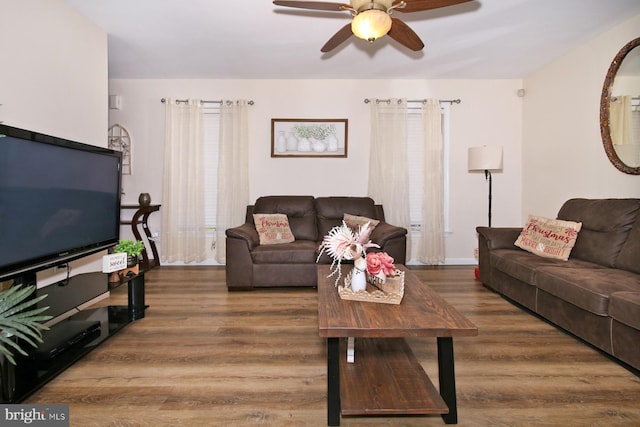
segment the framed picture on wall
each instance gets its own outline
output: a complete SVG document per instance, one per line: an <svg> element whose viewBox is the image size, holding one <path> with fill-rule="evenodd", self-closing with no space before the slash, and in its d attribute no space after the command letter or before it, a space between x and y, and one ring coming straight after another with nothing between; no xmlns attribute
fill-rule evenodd
<svg viewBox="0 0 640 427"><path fill-rule="evenodd" d="M348 119L290 119L272 118L271 123L271 157L328 157L347 158L347 151Z"/></svg>

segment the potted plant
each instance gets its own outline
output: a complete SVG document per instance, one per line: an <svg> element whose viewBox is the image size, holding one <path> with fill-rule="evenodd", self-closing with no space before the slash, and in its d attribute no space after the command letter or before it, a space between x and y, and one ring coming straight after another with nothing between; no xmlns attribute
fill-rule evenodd
<svg viewBox="0 0 640 427"><path fill-rule="evenodd" d="M127 261L133 262L134 266L137 262L139 256L145 247L143 242L139 240L137 241L123 239L119 241L116 245L113 250L114 253L126 253L128 257L133 259L133 261L129 260Z"/></svg>
<svg viewBox="0 0 640 427"><path fill-rule="evenodd" d="M127 265L128 269L135 269L134 274L138 274L137 268L139 256L145 248L144 244L141 240L136 241L124 239L119 241L113 249L113 253L127 253Z"/></svg>
<svg viewBox="0 0 640 427"><path fill-rule="evenodd" d="M53 317L41 314L50 307L41 307L25 311L48 296L42 295L31 299L27 299L35 290L35 286L31 285L26 287L19 285L0 292L0 357L4 356L10 362L15 365L15 360L13 356L13 350L23 355L28 355L21 346L23 341L36 348L38 343L42 343L42 337L41 330L50 329L42 324ZM19 337L22 341L15 340Z"/></svg>
<svg viewBox="0 0 640 427"><path fill-rule="evenodd" d="M42 295L35 298L27 299L35 290L35 285L24 287L20 285L11 287L0 292L0 402L10 402L14 396L16 383L15 372L16 362L14 356L15 351L26 356L27 354L23 347L25 343L34 347L43 342L41 330L46 330L50 328L42 324L53 316L41 315L50 307L30 308L48 296Z"/></svg>

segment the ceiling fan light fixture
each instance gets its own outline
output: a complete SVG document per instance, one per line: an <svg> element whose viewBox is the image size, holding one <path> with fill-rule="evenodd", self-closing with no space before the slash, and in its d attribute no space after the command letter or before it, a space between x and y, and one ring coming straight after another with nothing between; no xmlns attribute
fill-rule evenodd
<svg viewBox="0 0 640 427"><path fill-rule="evenodd" d="M360 38L371 42L387 34L391 28L392 22L391 18L386 11L375 9L370 9L358 13L353 19L351 26L354 35Z"/></svg>

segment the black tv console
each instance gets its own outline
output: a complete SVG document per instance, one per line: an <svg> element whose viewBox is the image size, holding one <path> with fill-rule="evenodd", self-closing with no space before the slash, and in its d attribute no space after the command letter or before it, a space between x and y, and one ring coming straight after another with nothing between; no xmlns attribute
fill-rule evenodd
<svg viewBox="0 0 640 427"><path fill-rule="evenodd" d="M19 403L120 330L133 321L143 318L145 314L144 285L144 270L132 277L125 277L119 282L108 282L108 275L103 273L92 273L80 274L71 278L63 285L66 295L73 295L74 291L81 293L86 292L86 286L102 286L106 283L110 291L126 283L128 287L128 306L105 306L83 310L52 326L53 332L46 335L69 341L65 343L46 343L55 347L59 344L64 348L60 351L52 352L53 357L47 358L40 353L36 355L35 349L28 357L16 357L17 366L13 366L4 360L2 368L0 403ZM77 334L69 335L63 328L78 328L78 324L87 324L86 329L81 328ZM39 290L46 294L48 288L54 297L58 290L48 287ZM46 306L48 297L41 302Z"/></svg>

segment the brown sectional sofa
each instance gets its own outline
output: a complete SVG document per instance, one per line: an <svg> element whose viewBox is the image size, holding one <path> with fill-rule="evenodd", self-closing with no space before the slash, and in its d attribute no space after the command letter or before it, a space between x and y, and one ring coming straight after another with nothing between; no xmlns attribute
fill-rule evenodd
<svg viewBox="0 0 640 427"><path fill-rule="evenodd" d="M583 223L568 261L545 258L527 252L514 245L522 228L503 228L477 227L479 242L479 277L483 284L619 360L637 373L640 367L640 271L640 199L571 199L564 203L556 218Z"/></svg>
<svg viewBox="0 0 640 427"><path fill-rule="evenodd" d="M255 287L307 286L312 287L317 286L316 262L320 243L330 229L341 224L345 213L370 218L380 221L371 234L371 240L380 245L381 249L372 249L387 252L399 264L404 264L406 256L406 229L388 224L385 220L383 207L374 203L373 199L366 197L324 197L302 196L265 196L257 199L254 205L248 205L244 224L226 230L226 276L228 290L249 290ZM293 234L295 238L295 242L270 245L261 245L253 220L253 213L275 213L286 214ZM319 263L331 263L331 259L324 253Z"/></svg>

